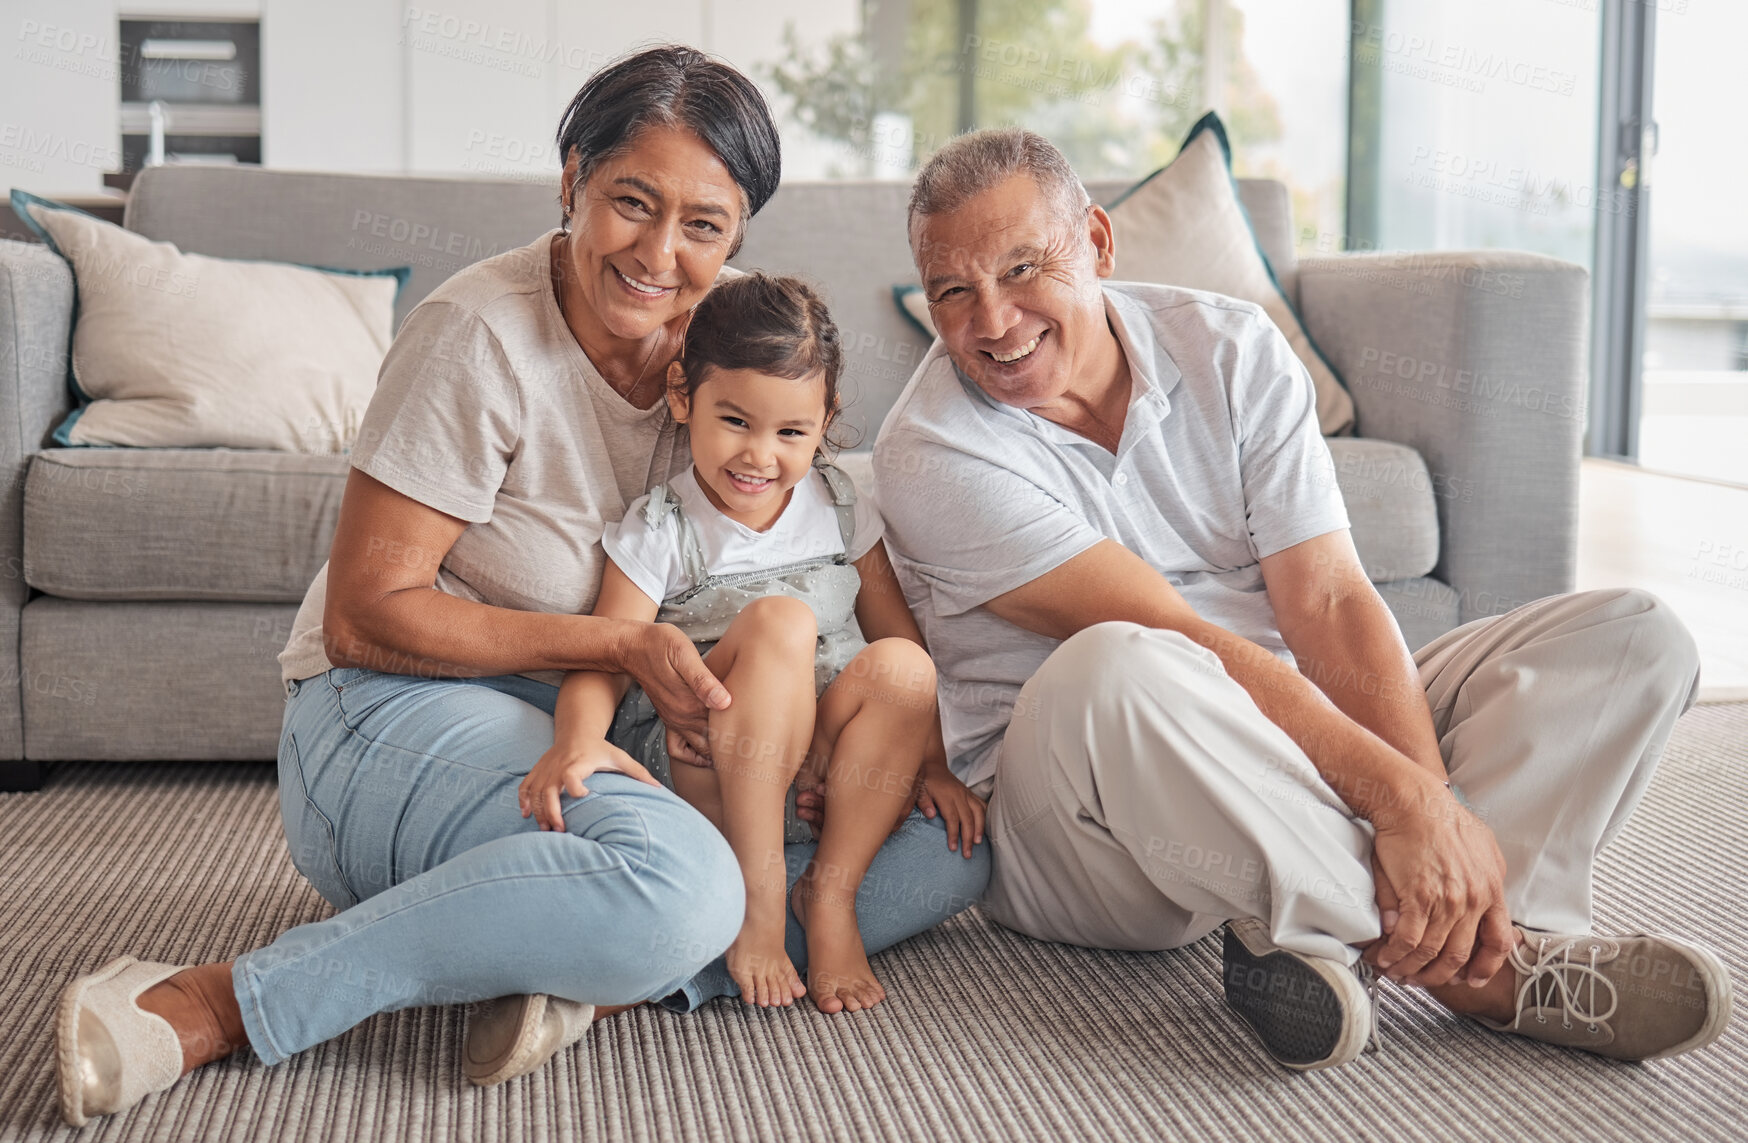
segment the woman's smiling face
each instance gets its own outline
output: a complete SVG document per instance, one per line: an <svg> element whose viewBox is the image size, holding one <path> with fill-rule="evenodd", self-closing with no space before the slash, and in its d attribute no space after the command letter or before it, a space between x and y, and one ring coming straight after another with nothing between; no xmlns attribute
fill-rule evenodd
<svg viewBox="0 0 1748 1143"><path fill-rule="evenodd" d="M577 297L607 334L619 339L642 340L690 310L710 288L735 245L743 223L745 198L724 163L697 135L683 128L653 127L642 131L623 152L602 159L566 205L571 213L571 233L566 242L564 273L571 279L566 298ZM564 186L575 186L575 158L565 167Z"/></svg>

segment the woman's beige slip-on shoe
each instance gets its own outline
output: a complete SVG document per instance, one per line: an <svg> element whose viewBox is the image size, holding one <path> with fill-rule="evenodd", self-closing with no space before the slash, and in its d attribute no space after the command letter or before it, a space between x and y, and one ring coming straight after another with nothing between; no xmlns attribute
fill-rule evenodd
<svg viewBox="0 0 1748 1143"><path fill-rule="evenodd" d="M470 1013L465 1036L463 1070L469 1081L480 1086L491 1086L535 1070L558 1051L580 1040L593 1024L594 1006L544 994L510 995L482 1003Z"/></svg>
<svg viewBox="0 0 1748 1143"><path fill-rule="evenodd" d="M58 1002L56 1033L60 1102L65 1122L76 1127L85 1125L92 1116L106 1115L133 1106L147 1095L169 1088L182 1074L183 1055L178 1035L166 1019L137 1007L137 998L148 988L188 967L141 961L125 955L66 985Z"/></svg>

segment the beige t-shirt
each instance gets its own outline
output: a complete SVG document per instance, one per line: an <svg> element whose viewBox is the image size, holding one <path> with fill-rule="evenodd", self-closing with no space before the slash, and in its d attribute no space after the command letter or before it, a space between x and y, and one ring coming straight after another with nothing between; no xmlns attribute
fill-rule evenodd
<svg viewBox="0 0 1748 1143"><path fill-rule="evenodd" d="M524 247L475 263L446 281L411 312L387 354L351 456L351 465L421 503L469 522L441 563L435 587L461 598L524 611L586 615L595 603L603 572L602 533L637 497L686 468L690 456L673 434L664 401L645 411L632 406L606 384L567 328L554 296L548 255L554 231ZM283 680L309 678L331 668L321 637L327 575L325 563L307 592L280 660ZM557 684L561 671L528 671L527 677Z"/></svg>

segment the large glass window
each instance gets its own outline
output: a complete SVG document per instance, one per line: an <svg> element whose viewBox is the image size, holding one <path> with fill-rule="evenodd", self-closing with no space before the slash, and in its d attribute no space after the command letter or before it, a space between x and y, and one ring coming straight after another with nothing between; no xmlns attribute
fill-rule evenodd
<svg viewBox="0 0 1748 1143"><path fill-rule="evenodd" d="M1040 132L1059 145L1085 179L1141 177L1170 160L1190 127L1209 108L1219 111L1229 131L1237 174L1280 178L1290 186L1305 246L1340 230L1345 171L1348 0L869 0L862 30L821 39L788 30L784 58L759 70L782 110L811 137L796 176L904 178L946 140L969 127L1017 124Z"/></svg>
<svg viewBox="0 0 1748 1143"><path fill-rule="evenodd" d="M1748 186L1748 155L1739 144L1739 111L1748 105L1748 73L1737 58L1748 39L1748 5L1714 3L1659 6L1656 19L1653 99L1660 144L1649 171L1649 256L1639 460L1645 467L1748 484L1748 228L1742 225L1743 188Z"/></svg>
<svg viewBox="0 0 1748 1143"><path fill-rule="evenodd" d="M1365 249L1519 249L1590 265L1596 212L1613 208L1618 197L1595 185L1600 23L1596 3L1512 0L1472 0L1431 4L1418 0L1355 0L1353 26L1355 167L1350 246Z"/></svg>

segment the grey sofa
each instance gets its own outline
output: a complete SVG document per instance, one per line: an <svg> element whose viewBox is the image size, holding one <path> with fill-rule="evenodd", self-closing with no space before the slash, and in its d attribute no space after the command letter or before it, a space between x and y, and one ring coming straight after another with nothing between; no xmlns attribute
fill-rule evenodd
<svg viewBox="0 0 1748 1143"><path fill-rule="evenodd" d="M276 661L305 588L326 556L346 474L345 458L224 450L63 449L48 437L70 406L67 378L74 281L60 259L42 246L0 241L0 749L0 782L28 789L52 760L267 759L275 755L283 696ZM1357 401L1359 438L1330 441L1360 552L1412 646L1464 621L1572 587L1585 311L1584 270L1549 258L1507 252L1294 258L1287 192L1278 182L1243 181L1239 189L1283 285ZM413 266L397 308L400 318L444 278L475 260L525 243L557 221L553 184L324 175L239 168L161 167L139 176L126 215L130 229L205 254L357 268ZM848 422L866 447L927 344L891 303L890 286L915 279L903 236L904 185L853 183L786 184L755 221L736 265L802 273L824 286L848 343ZM1110 202L1123 186L1094 184L1095 198Z"/></svg>

